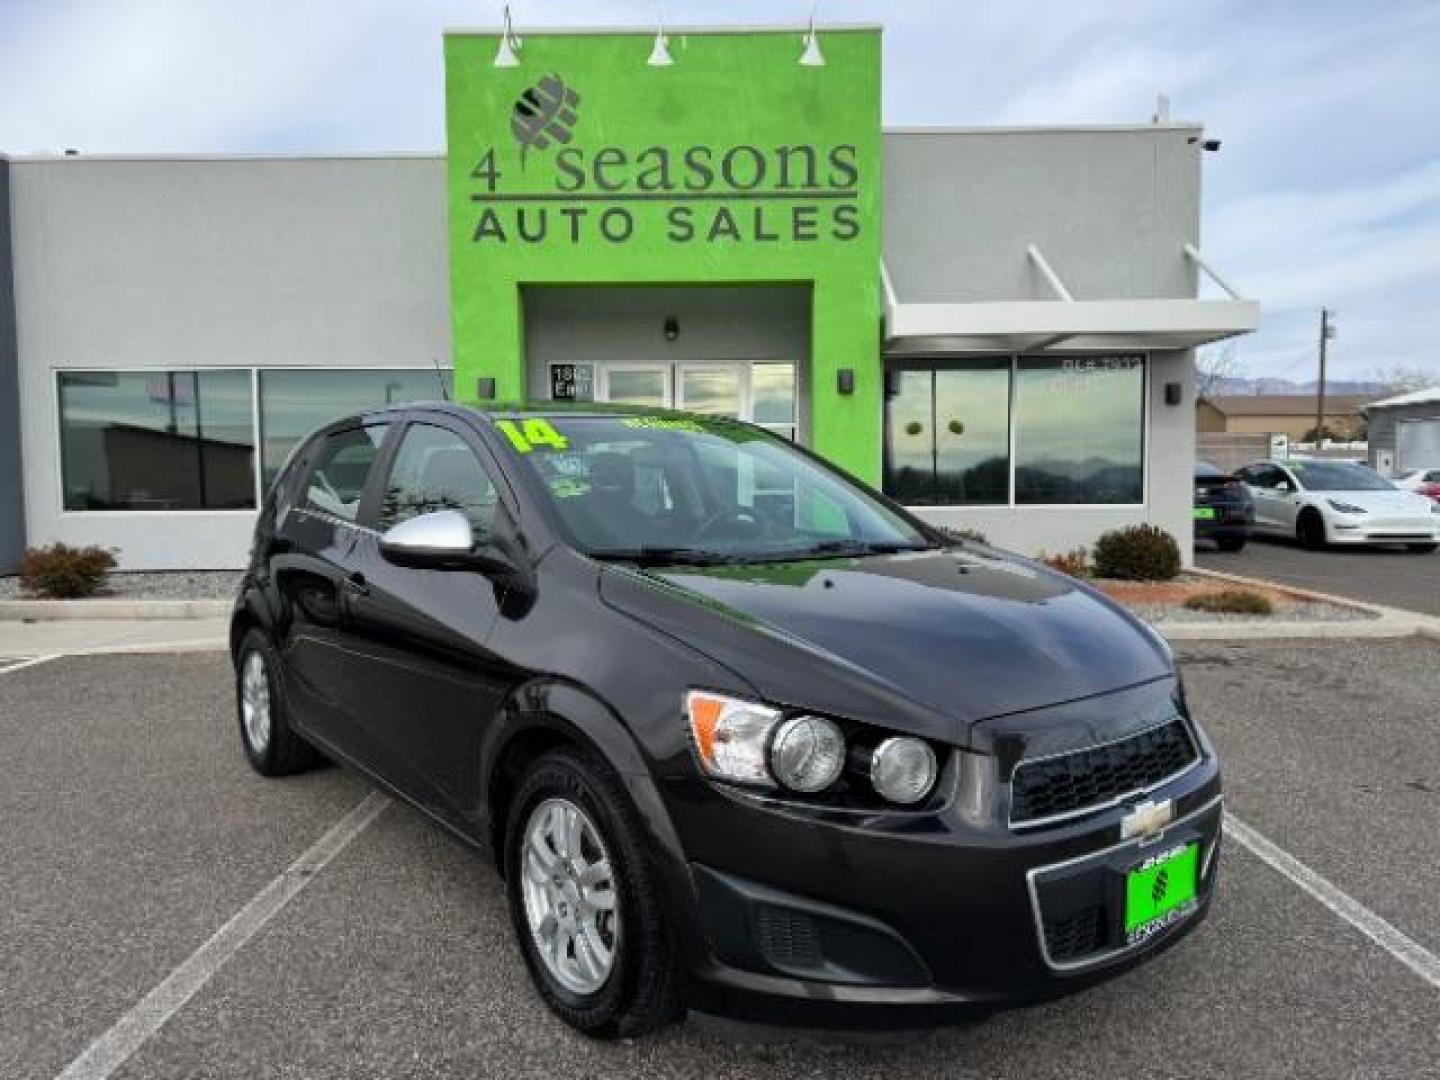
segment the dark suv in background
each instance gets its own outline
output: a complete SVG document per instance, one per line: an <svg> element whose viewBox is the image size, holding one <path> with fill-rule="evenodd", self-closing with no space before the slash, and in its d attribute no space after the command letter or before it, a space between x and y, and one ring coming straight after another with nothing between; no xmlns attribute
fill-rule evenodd
<svg viewBox="0 0 1440 1080"><path fill-rule="evenodd" d="M1224 471L1201 459L1196 464L1194 472L1194 539L1212 541L1220 551L1237 552L1243 549L1250 537L1255 522L1255 509L1253 500L1243 480L1237 476Z"/></svg>

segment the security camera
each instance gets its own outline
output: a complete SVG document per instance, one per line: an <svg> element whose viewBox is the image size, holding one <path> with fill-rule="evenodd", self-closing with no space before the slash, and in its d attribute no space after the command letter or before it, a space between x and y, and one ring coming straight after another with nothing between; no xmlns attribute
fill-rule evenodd
<svg viewBox="0 0 1440 1080"><path fill-rule="evenodd" d="M1212 152L1216 152L1220 150L1221 146L1221 140L1217 139L1208 139L1203 142L1203 149Z"/></svg>

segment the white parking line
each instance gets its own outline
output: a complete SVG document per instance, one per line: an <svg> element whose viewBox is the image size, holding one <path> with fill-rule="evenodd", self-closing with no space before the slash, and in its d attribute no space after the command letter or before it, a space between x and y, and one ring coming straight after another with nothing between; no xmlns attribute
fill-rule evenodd
<svg viewBox="0 0 1440 1080"><path fill-rule="evenodd" d="M1227 811L1224 822L1226 833L1280 874L1309 894L1332 912L1360 931L1435 988L1440 990L1440 958L1409 937L1386 920L1341 890Z"/></svg>
<svg viewBox="0 0 1440 1080"><path fill-rule="evenodd" d="M60 658L61 654L51 654L26 659L0 667L0 675L6 674L42 664Z"/></svg>
<svg viewBox="0 0 1440 1080"><path fill-rule="evenodd" d="M368 827L390 805L389 798L373 791L270 883L60 1073L59 1080L105 1080L191 999L242 946L304 889L308 882Z"/></svg>

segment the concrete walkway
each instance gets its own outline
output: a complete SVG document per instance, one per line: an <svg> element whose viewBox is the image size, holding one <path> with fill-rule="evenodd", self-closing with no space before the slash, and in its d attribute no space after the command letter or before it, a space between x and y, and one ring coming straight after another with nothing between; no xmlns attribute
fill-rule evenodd
<svg viewBox="0 0 1440 1080"><path fill-rule="evenodd" d="M105 652L182 652L224 650L228 644L228 618L207 618L203 619L84 620L70 619L34 622L0 621L0 657L12 659Z"/></svg>

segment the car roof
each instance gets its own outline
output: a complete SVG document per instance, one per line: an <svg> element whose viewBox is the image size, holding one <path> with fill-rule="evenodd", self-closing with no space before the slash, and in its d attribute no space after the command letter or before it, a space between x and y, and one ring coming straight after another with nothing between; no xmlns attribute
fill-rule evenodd
<svg viewBox="0 0 1440 1080"><path fill-rule="evenodd" d="M738 422L726 417L719 417L665 408L595 402L535 401L468 403L449 401L418 401L376 407L335 422L342 424L364 418L377 418L388 414L419 410L439 412L464 417L479 417L488 421L562 415L581 417L669 416L694 418L707 421Z"/></svg>

